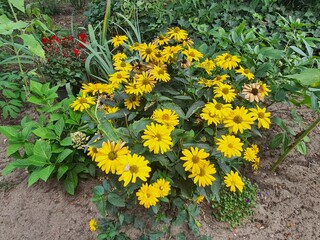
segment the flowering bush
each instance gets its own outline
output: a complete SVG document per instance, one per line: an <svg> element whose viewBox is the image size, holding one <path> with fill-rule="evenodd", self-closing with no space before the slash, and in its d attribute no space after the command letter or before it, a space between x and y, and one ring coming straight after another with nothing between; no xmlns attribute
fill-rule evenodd
<svg viewBox="0 0 320 240"><path fill-rule="evenodd" d="M259 148L253 141L252 136L260 134L259 129L263 128L268 129L270 124L270 114L263 105L263 101L270 91L267 85L261 80L255 78L253 73L242 64L239 56L228 53L206 56L194 46L186 31L177 27L168 29L166 33L158 36L152 43L130 43L127 36L114 36L111 42L114 48L112 60L115 71L109 74L108 83L94 83L84 84L81 93L71 105L75 111L85 111L88 116L88 125L97 128L97 133L88 143L88 153L106 175L106 180L103 185L96 188L94 198L103 216L106 206L108 211L114 212L114 207L129 207L137 202L145 208L151 208L157 215L161 204L170 203L170 207L186 211L182 205L189 204L188 210L190 227L198 235L197 228L191 227L199 225L194 218L197 208L195 203L204 198L209 202L219 199L219 190L224 184L232 193L241 192L247 188L239 172L239 167L244 164L251 164L256 171L260 163ZM184 199L183 203L176 199ZM101 227L103 232L107 230Z"/></svg>
<svg viewBox="0 0 320 240"><path fill-rule="evenodd" d="M41 71L46 81L51 83L52 87L57 85L62 86L68 83L74 86L80 85L86 81L85 66L85 60L87 55L85 51L84 45L87 41L87 35L83 33L79 33L77 41L73 36L65 37L61 39L55 35L54 35L49 38L45 37L42 39L43 47L47 59L46 63L42 64Z"/></svg>

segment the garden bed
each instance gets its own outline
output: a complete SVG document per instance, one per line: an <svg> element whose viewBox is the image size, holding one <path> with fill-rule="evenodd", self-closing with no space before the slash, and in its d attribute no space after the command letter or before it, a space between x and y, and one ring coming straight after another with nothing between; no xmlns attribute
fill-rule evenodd
<svg viewBox="0 0 320 240"><path fill-rule="evenodd" d="M259 140L262 157L260 168L253 176L250 169L246 170L253 182L257 183L260 189L259 200L254 216L244 222L242 226L231 229L228 224L215 221L211 215L208 206L203 205L198 219L202 225L200 229L201 233L216 239L320 239L319 217L320 213L320 194L318 190L320 186L318 179L320 172L320 128L319 126L310 134L311 142L307 144L308 154L304 156L295 151L291 153L280 167L274 173L270 173L271 166L279 156L279 152L269 149L268 144L270 138L276 133L275 128ZM7 176L0 176L0 200L1 204L0 229L2 239L45 239L49 240L64 239L95 239L95 234L89 231L88 223L91 218L99 216L96 207L91 201L93 187L100 182L96 179L81 181L74 197L62 191L63 186L53 180L46 183L40 182L27 189L27 171L17 170ZM0 135L0 170L10 161L6 156L6 146L4 137ZM285 118L290 114L290 107L281 104L270 109L273 115ZM313 112L305 109L299 110L306 124L312 121L315 117ZM128 235L134 240L137 235L137 231L129 229ZM0 125L10 124L9 121L1 120Z"/></svg>

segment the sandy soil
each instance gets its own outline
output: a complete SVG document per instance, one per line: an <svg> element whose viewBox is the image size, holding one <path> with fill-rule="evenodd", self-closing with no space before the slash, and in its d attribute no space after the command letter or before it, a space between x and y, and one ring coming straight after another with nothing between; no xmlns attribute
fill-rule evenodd
<svg viewBox="0 0 320 240"><path fill-rule="evenodd" d="M201 233L209 236L213 239L249 239L256 240L273 239L290 240L301 239L312 240L320 239L320 183L318 179L320 175L320 125L310 135L312 141L308 145L308 153L305 157L295 151L291 153L285 161L274 173L270 173L269 169L280 154L268 148L268 142L278 129L274 125L272 130L267 132L259 141L262 154L259 172L253 173L249 169L245 169L246 174L261 188L261 197L254 216L246 221L243 226L230 230L228 224L215 221L207 211L205 205L199 220L202 224ZM98 180L93 179L81 182L75 196L70 196L62 191L62 186L53 179L46 183L40 182L28 189L27 184L27 172L19 169L7 176L0 176L0 240L24 240L31 239L35 240L76 239L86 240L95 239L95 234L90 232L88 228L88 221L93 217L99 217L95 205L90 201L93 186L99 184ZM4 137L0 135L0 171L11 160L6 157L6 146ZM274 115L284 117L289 115L289 108L284 105L277 105L272 111ZM314 113L308 110L299 111L306 123L315 119ZM4 125L7 121L0 120L0 125ZM132 239L136 238L134 233Z"/></svg>

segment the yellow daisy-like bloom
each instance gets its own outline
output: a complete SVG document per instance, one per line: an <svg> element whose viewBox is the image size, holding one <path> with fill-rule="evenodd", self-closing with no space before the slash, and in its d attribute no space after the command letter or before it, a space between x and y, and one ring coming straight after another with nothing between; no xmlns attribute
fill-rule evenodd
<svg viewBox="0 0 320 240"><path fill-rule="evenodd" d="M259 92L260 92L263 97L268 96L268 93L271 92L271 91L266 84L260 82L259 84L260 84Z"/></svg>
<svg viewBox="0 0 320 240"><path fill-rule="evenodd" d="M186 171L200 173L200 169L201 167L209 156L211 155L203 150L205 149L200 149L197 147L190 147L190 151L189 149L184 149L181 153L185 156L180 157L181 160L186 161L183 165Z"/></svg>
<svg viewBox="0 0 320 240"><path fill-rule="evenodd" d="M141 43L138 49L138 50L142 59L146 62L150 62L154 60L156 58L155 54L157 53L157 46L155 44L151 43L148 44L144 43L142 45Z"/></svg>
<svg viewBox="0 0 320 240"><path fill-rule="evenodd" d="M232 110L232 105L230 104L224 104L216 101L218 100L214 99L213 98L212 102L206 104L205 106L209 108L213 113L218 115L220 118L222 120L229 115Z"/></svg>
<svg viewBox="0 0 320 240"><path fill-rule="evenodd" d="M129 45L129 51L132 51L139 50L140 43L139 42L135 42L131 45Z"/></svg>
<svg viewBox="0 0 320 240"><path fill-rule="evenodd" d="M155 120L157 122L164 125L170 130L172 131L176 125L177 126L179 123L179 117L176 113L176 112L170 109L155 109L153 113L151 118Z"/></svg>
<svg viewBox="0 0 320 240"><path fill-rule="evenodd" d="M129 62L121 61L115 61L114 64L115 69L118 71L125 71L130 72L132 70L132 66Z"/></svg>
<svg viewBox="0 0 320 240"><path fill-rule="evenodd" d="M249 80L255 79L254 78L254 74L252 73L251 72L249 69L244 69L244 68L240 66L241 67L234 72L239 73L245 77Z"/></svg>
<svg viewBox="0 0 320 240"><path fill-rule="evenodd" d="M127 59L127 55L125 53L121 52L118 53L117 52L114 56L113 54L112 60L115 62L122 61L126 59Z"/></svg>
<svg viewBox="0 0 320 240"><path fill-rule="evenodd" d="M217 178L213 177L213 174L217 173L216 172L215 166L208 161L203 161L203 162L200 166L200 171L193 170L192 172L193 173L188 176L190 178L194 178L194 183L199 185L201 187L211 186L212 184L216 179Z"/></svg>
<svg viewBox="0 0 320 240"><path fill-rule="evenodd" d="M143 72L140 74L136 74L135 76L135 80L137 84L137 88L138 88L144 93L148 93L152 92L153 89L155 85L156 81L154 76L149 72Z"/></svg>
<svg viewBox="0 0 320 240"><path fill-rule="evenodd" d="M89 228L91 232L92 230L92 232L97 230L97 221L95 219L91 219L88 224L89 224Z"/></svg>
<svg viewBox="0 0 320 240"><path fill-rule="evenodd" d="M196 202L198 204L202 203L204 199L204 197L205 196L201 195L197 197Z"/></svg>
<svg viewBox="0 0 320 240"><path fill-rule="evenodd" d="M91 93L93 95L97 94L95 93L103 94L105 94L104 93L109 95L113 94L114 90L114 86L112 84L100 83L89 83L87 84L82 84L82 89L83 94Z"/></svg>
<svg viewBox="0 0 320 240"><path fill-rule="evenodd" d="M198 82L200 84L205 86L206 87L212 87L216 84L211 80L209 79L200 78Z"/></svg>
<svg viewBox="0 0 320 240"><path fill-rule="evenodd" d="M134 109L134 110L138 107L140 106L140 97L136 95L129 95L129 97L128 98L124 100L124 104L127 109L129 110Z"/></svg>
<svg viewBox="0 0 320 240"><path fill-rule="evenodd" d="M119 108L118 107L106 106L105 105L104 110L106 114L110 114L115 113L119 111Z"/></svg>
<svg viewBox="0 0 320 240"><path fill-rule="evenodd" d="M173 27L175 28L169 28L166 34L172 39L173 39L178 42L180 42L187 39L188 35L187 31L184 30L178 27Z"/></svg>
<svg viewBox="0 0 320 240"><path fill-rule="evenodd" d="M252 148L249 147L245 149L243 158L247 161L252 162L254 162L257 157L257 155L256 151Z"/></svg>
<svg viewBox="0 0 320 240"><path fill-rule="evenodd" d="M212 75L212 71L214 70L215 66L214 62L213 60L209 60L207 57L205 60L197 65L198 68L202 68L208 73L206 74Z"/></svg>
<svg viewBox="0 0 320 240"><path fill-rule="evenodd" d="M245 98L245 99L251 102L256 101L256 102L263 101L264 101L264 98L261 93L259 89L260 89L261 85L257 83L254 83L250 84L245 84L243 87L242 95L243 94Z"/></svg>
<svg viewBox="0 0 320 240"><path fill-rule="evenodd" d="M185 47L188 46L193 46L194 45L194 41L188 37L187 39L183 40L181 44L183 44L181 45Z"/></svg>
<svg viewBox="0 0 320 240"><path fill-rule="evenodd" d="M225 183L227 187L229 187L231 192L236 192L236 188L241 192L243 191L244 183L238 173L239 172L234 172L231 170L224 178L224 183Z"/></svg>
<svg viewBox="0 0 320 240"><path fill-rule="evenodd" d="M178 46L168 46L164 47L163 51L162 49L162 54L163 56L166 60L167 61L174 59L176 54L183 49L181 46L177 45Z"/></svg>
<svg viewBox="0 0 320 240"><path fill-rule="evenodd" d="M253 163L252 162L252 167L254 170L258 170L258 169L260 162L260 157L257 157Z"/></svg>
<svg viewBox="0 0 320 240"><path fill-rule="evenodd" d="M167 73L166 69L164 69L158 66L153 66L155 67L151 70L151 74L155 77L156 80L166 82L170 81L170 79L171 79L169 74Z"/></svg>
<svg viewBox="0 0 320 240"><path fill-rule="evenodd" d="M155 58L153 59L153 63L155 63L155 64L160 66L166 63L166 59L164 55L161 50L158 50L155 55Z"/></svg>
<svg viewBox="0 0 320 240"><path fill-rule="evenodd" d="M130 73L126 71L118 71L112 74L109 74L109 81L115 84L120 84L124 82L126 83L127 82L129 77L130 77Z"/></svg>
<svg viewBox="0 0 320 240"><path fill-rule="evenodd" d="M199 59L203 57L203 54L199 51L193 48L189 47L187 47L189 48L183 51L182 50L182 54L184 54L187 58L188 60L192 62L193 61L199 61Z"/></svg>
<svg viewBox="0 0 320 240"><path fill-rule="evenodd" d="M221 97L223 98L225 102L229 103L233 101L236 96L235 90L229 85L228 84L220 83L214 89L215 98Z"/></svg>
<svg viewBox="0 0 320 240"><path fill-rule="evenodd" d="M252 144L251 147L255 152L257 155L259 152L259 148L256 144Z"/></svg>
<svg viewBox="0 0 320 240"><path fill-rule="evenodd" d="M125 158L127 158L128 154L130 153L128 147L124 147L125 143L123 142L119 142L117 143L108 141L103 143L101 148L98 149L98 154L97 152L95 161L97 162L97 166L103 171L107 174L110 172L114 174L119 164L120 159Z"/></svg>
<svg viewBox="0 0 320 240"><path fill-rule="evenodd" d="M137 81L134 81L125 85L125 90L124 90L127 94L136 95L136 96L144 94L143 93L143 91L138 84Z"/></svg>
<svg viewBox="0 0 320 240"><path fill-rule="evenodd" d="M230 70L235 68L237 67L239 62L241 61L239 57L238 56L234 56L228 53L223 53L225 54L220 55L215 58L215 61L216 65L225 70L228 69Z"/></svg>
<svg viewBox="0 0 320 240"><path fill-rule="evenodd" d="M217 84L222 83L227 79L231 77L227 74L222 74L224 75L219 75L214 78L213 80L214 84L219 85Z"/></svg>
<svg viewBox="0 0 320 240"><path fill-rule="evenodd" d="M170 39L168 35L160 34L156 39L155 37L154 44L155 44L159 46L166 45L169 43Z"/></svg>
<svg viewBox="0 0 320 240"><path fill-rule="evenodd" d="M127 42L128 38L126 35L118 35L114 37L113 36L111 41L114 47L117 47L123 45L125 42L126 40Z"/></svg>
<svg viewBox="0 0 320 240"><path fill-rule="evenodd" d="M136 154L130 155L129 153L126 158L123 158L119 160L119 165L117 168L117 174L122 176L119 177L119 181L124 181L124 187L126 187L130 182L135 183L136 183L137 178L139 178L143 181L147 181L147 177L148 179L150 177L149 173L151 172L151 168L148 166L149 162L149 161L144 158L144 156L140 156Z"/></svg>
<svg viewBox="0 0 320 240"><path fill-rule="evenodd" d="M168 196L169 192L170 192L171 188L170 182L165 180L166 179L160 178L162 179L159 179L152 185L157 188L159 193L159 197L164 197Z"/></svg>
<svg viewBox="0 0 320 240"><path fill-rule="evenodd" d="M261 127L268 129L270 128L271 121L270 119L271 113L266 111L268 110L265 108L260 108L257 104L256 108L251 108L249 109L250 111L253 115L254 120L258 120L258 128L262 128Z"/></svg>
<svg viewBox="0 0 320 240"><path fill-rule="evenodd" d="M201 112L200 116L202 119L207 121L208 125L214 124L217 125L221 123L221 118L217 112L213 110L213 103L207 103L203 109L202 110L202 114Z"/></svg>
<svg viewBox="0 0 320 240"><path fill-rule="evenodd" d="M98 148L92 147L88 147L88 151L87 155L90 156L91 156L92 160L95 160L96 157L98 152Z"/></svg>
<svg viewBox="0 0 320 240"><path fill-rule="evenodd" d="M76 98L70 106L72 107L74 111L78 111L82 112L86 109L89 109L91 106L96 104L95 99L94 97L87 97L84 93L83 95Z"/></svg>
<svg viewBox="0 0 320 240"><path fill-rule="evenodd" d="M144 206L146 208L150 208L151 206L155 206L159 200L160 199L158 199L160 195L158 190L155 186L151 185L148 185L148 183L146 183L141 186L141 188L137 191L136 196L138 197L139 203L139 204Z"/></svg>
<svg viewBox="0 0 320 240"><path fill-rule="evenodd" d="M255 124L254 123L253 113L248 113L248 111L245 107L241 106L242 107L237 106L235 110L230 111L228 116L226 117L225 118L223 122L224 122L226 128L229 128L229 132L232 132L236 134L239 132L242 133L247 129L251 129L251 125Z"/></svg>
<svg viewBox="0 0 320 240"><path fill-rule="evenodd" d="M160 152L162 154L168 151L173 145L171 135L170 137L171 131L166 127L168 126L157 124L151 123L151 125L147 125L145 131L144 129L144 134L141 138L145 141L143 145L144 146L149 148L149 151L153 151L156 155Z"/></svg>
<svg viewBox="0 0 320 240"><path fill-rule="evenodd" d="M217 139L217 150L218 150L223 153L224 156L228 158L235 157L235 156L240 157L243 150L242 145L243 147L243 144L240 139L232 135L222 135L220 139Z"/></svg>

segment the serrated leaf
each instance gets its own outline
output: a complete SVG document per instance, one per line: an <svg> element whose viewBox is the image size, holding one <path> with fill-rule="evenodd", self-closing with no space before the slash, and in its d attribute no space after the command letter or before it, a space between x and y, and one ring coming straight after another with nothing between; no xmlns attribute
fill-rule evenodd
<svg viewBox="0 0 320 240"><path fill-rule="evenodd" d="M64 119L62 118L60 118L55 124L54 130L56 135L60 138L61 135L64 129L65 125Z"/></svg>
<svg viewBox="0 0 320 240"><path fill-rule="evenodd" d="M51 165L48 166L40 170L38 173L39 178L46 182L54 170L55 168L55 166Z"/></svg>
<svg viewBox="0 0 320 240"><path fill-rule="evenodd" d="M33 155L31 156L27 159L30 165L41 167L42 167L48 164L49 163L45 158Z"/></svg>
<svg viewBox="0 0 320 240"><path fill-rule="evenodd" d="M202 101L197 101L193 103L188 110L186 114L186 118L188 118L201 108L206 104Z"/></svg>
<svg viewBox="0 0 320 240"><path fill-rule="evenodd" d="M161 102L161 107L164 108L170 109L175 111L179 116L180 117L184 119L186 118L185 114L180 106L172 102L163 102L162 104Z"/></svg>
<svg viewBox="0 0 320 240"><path fill-rule="evenodd" d="M276 135L272 138L270 145L271 148L277 148L282 142L283 144L284 137L284 133L280 133Z"/></svg>
<svg viewBox="0 0 320 240"><path fill-rule="evenodd" d="M299 152L304 155L308 154L307 153L307 149L306 145L304 141L300 141L297 145L296 147L298 151Z"/></svg>
<svg viewBox="0 0 320 240"><path fill-rule="evenodd" d="M125 207L125 203L124 201L118 194L114 193L111 192L111 194L110 192L107 196L107 201L114 206L119 207Z"/></svg>
<svg viewBox="0 0 320 240"><path fill-rule="evenodd" d="M71 195L74 195L76 186L78 185L78 177L76 173L72 171L69 171L66 178L64 183L64 187L65 191Z"/></svg>
<svg viewBox="0 0 320 240"><path fill-rule="evenodd" d="M19 151L19 149L23 146L19 143L10 143L10 144L7 149L7 153L6 151L7 156L10 156L18 151Z"/></svg>
<svg viewBox="0 0 320 240"><path fill-rule="evenodd" d="M35 135L43 139L48 139L53 140L57 139L57 135L51 130L45 127L40 127L32 131Z"/></svg>
<svg viewBox="0 0 320 240"><path fill-rule="evenodd" d="M32 186L33 184L37 182L40 178L38 174L38 172L40 171L36 170L34 171L29 175L28 180L28 187Z"/></svg>
<svg viewBox="0 0 320 240"><path fill-rule="evenodd" d="M57 156L56 163L60 163L64 161L69 155L73 153L74 152L70 149L65 149Z"/></svg>
<svg viewBox="0 0 320 240"><path fill-rule="evenodd" d="M10 3L16 8L22 12L25 13L24 0L8 0L9 4Z"/></svg>
<svg viewBox="0 0 320 240"><path fill-rule="evenodd" d="M28 47L31 52L37 56L42 58L45 59L45 53L40 43L35 39L33 35L29 34L21 34L20 36L23 40L25 45Z"/></svg>
<svg viewBox="0 0 320 240"><path fill-rule="evenodd" d="M58 169L57 174L57 180L59 181L61 178L61 176L62 178L67 171L68 171L69 167L65 165L62 165L64 166L60 166Z"/></svg>
<svg viewBox="0 0 320 240"><path fill-rule="evenodd" d="M10 141L10 139L14 139L18 137L19 133L18 130L19 132L19 127L15 126L0 126L0 133L7 137Z"/></svg>
<svg viewBox="0 0 320 240"><path fill-rule="evenodd" d="M93 188L93 192L95 196L102 196L104 193L104 187L102 186L97 186Z"/></svg>
<svg viewBox="0 0 320 240"><path fill-rule="evenodd" d="M50 161L51 155L52 157L51 147L49 143L45 141L39 140L35 143L33 151L34 155L41 158L47 160L45 161Z"/></svg>
<svg viewBox="0 0 320 240"><path fill-rule="evenodd" d="M72 146L73 145L72 140L73 139L69 136L60 141L60 145L63 146Z"/></svg>
<svg viewBox="0 0 320 240"><path fill-rule="evenodd" d="M320 84L320 69L310 68L303 70L301 73L297 74L287 75L283 77L285 77L298 80L300 83L301 84L305 86L309 86L315 84Z"/></svg>

